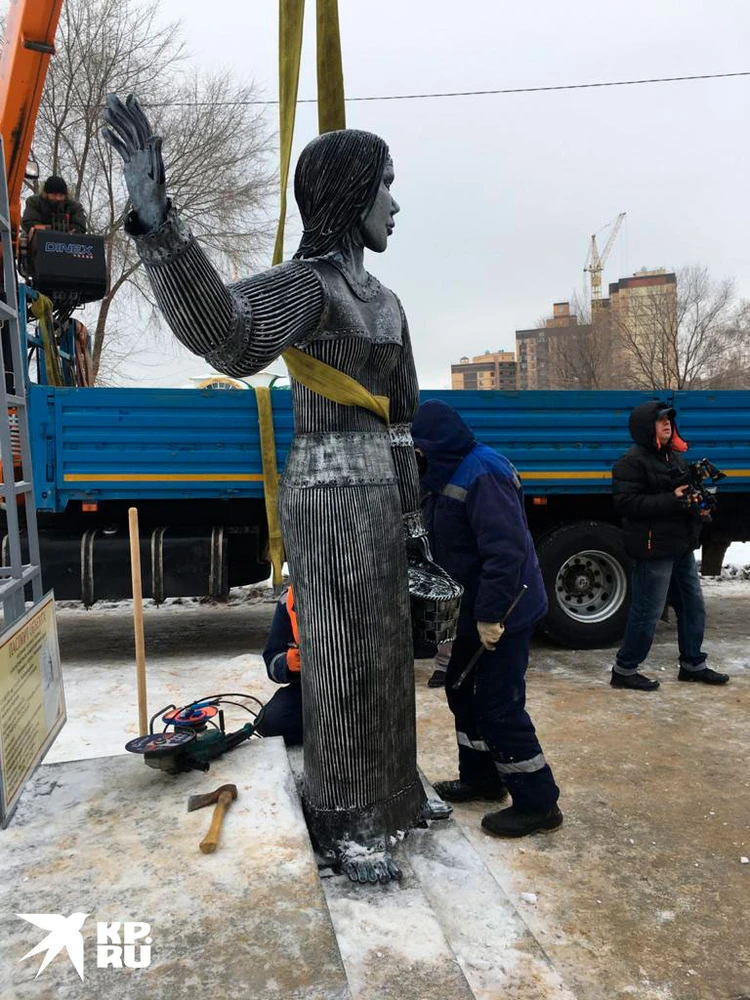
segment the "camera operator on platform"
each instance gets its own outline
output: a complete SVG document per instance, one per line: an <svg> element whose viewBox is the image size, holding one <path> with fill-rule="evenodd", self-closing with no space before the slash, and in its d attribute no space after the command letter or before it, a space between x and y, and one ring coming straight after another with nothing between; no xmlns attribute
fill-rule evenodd
<svg viewBox="0 0 750 1000"><path fill-rule="evenodd" d="M51 229L62 232L83 233L87 232L87 218L81 203L69 197L67 184L64 179L58 176L50 176L45 182L41 194L35 194L27 199L21 225L31 238L37 229Z"/></svg>
<svg viewBox="0 0 750 1000"><path fill-rule="evenodd" d="M695 503L686 464L682 456L688 447L677 431L674 408L661 401L649 401L637 407L630 416L629 428L634 444L615 464L612 476L615 510L622 519L626 550L633 561L631 606L621 647L617 653L611 676L612 687L646 691L658 689L659 681L640 674L639 669L648 656L659 620L667 602L676 612L679 650L679 680L718 685L727 683L729 677L706 666L707 655L702 649L705 621L705 608L694 553L699 544L702 522L708 520L710 514Z"/></svg>

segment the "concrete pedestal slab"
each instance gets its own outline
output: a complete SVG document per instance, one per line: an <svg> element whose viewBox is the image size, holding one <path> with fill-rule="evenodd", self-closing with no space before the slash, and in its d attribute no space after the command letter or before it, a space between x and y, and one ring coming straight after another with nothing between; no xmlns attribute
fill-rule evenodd
<svg viewBox="0 0 750 1000"><path fill-rule="evenodd" d="M0 835L0 991L3 1000L158 1000L168 997L209 997L213 1000L350 1000L350 994L282 740L250 742L211 764L209 773L193 772L175 777L161 774L131 755L43 766L27 788L11 827ZM97 922L145 922L150 924L151 954L148 968L98 968ZM84 983L64 950L35 978L45 952L21 961L48 933L16 914L68 915L87 914L82 926ZM186 813L188 795L208 792L227 782L236 783L239 795L227 814L217 852L203 856L198 847L210 824L212 808ZM144 953L136 949L132 957L143 960Z"/></svg>
<svg viewBox="0 0 750 1000"><path fill-rule="evenodd" d="M494 1000L499 997L509 1000L574 1000L574 996L567 988L512 903L457 824L450 820L433 824L429 830L415 830L403 844L408 860L472 991L477 1000Z"/></svg>
<svg viewBox="0 0 750 1000"><path fill-rule="evenodd" d="M384 886L361 886L342 876L323 879L325 892L354 1000L473 1000L474 996L443 932L438 914L434 912L415 873L399 849L394 855L403 871L403 880Z"/></svg>

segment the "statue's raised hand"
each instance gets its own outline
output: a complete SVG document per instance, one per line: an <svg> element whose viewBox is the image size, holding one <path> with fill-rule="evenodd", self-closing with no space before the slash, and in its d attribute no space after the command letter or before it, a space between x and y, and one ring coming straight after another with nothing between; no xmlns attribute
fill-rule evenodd
<svg viewBox="0 0 750 1000"><path fill-rule="evenodd" d="M168 210L161 137L154 135L147 118L134 95L129 95L124 104L115 94L109 94L103 116L107 126L102 131L103 138L121 155L124 166L124 175L132 206L144 231L150 232L158 228L165 220Z"/></svg>

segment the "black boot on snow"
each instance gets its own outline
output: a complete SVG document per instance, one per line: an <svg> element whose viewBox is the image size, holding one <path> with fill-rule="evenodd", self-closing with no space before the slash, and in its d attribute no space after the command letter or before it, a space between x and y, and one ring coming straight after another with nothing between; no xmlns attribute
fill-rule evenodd
<svg viewBox="0 0 750 1000"><path fill-rule="evenodd" d="M544 812L531 813L519 811L515 806L496 812L486 814L483 818L481 825L484 830L497 836L506 837L520 837L542 831L552 831L563 824L563 815L556 804L551 809Z"/></svg>
<svg viewBox="0 0 750 1000"><path fill-rule="evenodd" d="M681 664L678 675L678 680L700 682L711 685L723 685L729 682L729 675L718 672L708 667L698 670L691 670L684 668Z"/></svg>
<svg viewBox="0 0 750 1000"><path fill-rule="evenodd" d="M619 674L613 670L611 676L610 685L614 688L620 688L645 691L652 691L658 689L661 683L657 680L651 679L642 674L637 672L632 674Z"/></svg>
<svg viewBox="0 0 750 1000"><path fill-rule="evenodd" d="M483 800L501 802L507 797L508 792L504 785L498 784L475 785L458 780L437 781L433 786L437 794L446 801L453 802L463 802Z"/></svg>

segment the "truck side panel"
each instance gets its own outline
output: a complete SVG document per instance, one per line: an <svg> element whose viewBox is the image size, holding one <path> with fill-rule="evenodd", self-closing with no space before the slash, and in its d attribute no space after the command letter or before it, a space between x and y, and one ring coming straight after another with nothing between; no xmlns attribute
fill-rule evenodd
<svg viewBox="0 0 750 1000"><path fill-rule="evenodd" d="M482 442L502 451L519 470L527 495L609 493L612 465L631 443L628 432L628 414L637 404L656 396L642 392L550 391L497 392L493 391L424 391L421 397L441 399L458 410Z"/></svg>
<svg viewBox="0 0 750 1000"><path fill-rule="evenodd" d="M29 394L37 505L40 510L62 512L71 500L227 499L263 497L262 469L254 392L238 391L150 389L78 389L32 386ZM528 496L592 496L610 493L612 463L631 445L627 428L629 411L642 401L659 397L675 402L680 412L680 430L691 444L691 458L708 457L729 476L720 492L750 492L750 392L688 392L676 393L541 391L514 392L425 390L421 398L440 398L458 409L481 440L503 451L520 471ZM278 466L282 468L293 435L291 393L275 389L272 395Z"/></svg>
<svg viewBox="0 0 750 1000"><path fill-rule="evenodd" d="M693 460L708 458L729 477L721 483L720 492L750 491L750 391L728 391L678 391L673 394L673 403L678 411L677 421L681 435L690 445L688 457Z"/></svg>
<svg viewBox="0 0 750 1000"><path fill-rule="evenodd" d="M37 508L47 511L63 511L71 500L129 500L219 498L259 498L263 497L262 469L255 397L251 391L144 389L56 389L33 385L30 392L30 421L34 459ZM293 427L290 392L278 391L272 395L278 461L281 468L288 452Z"/></svg>

